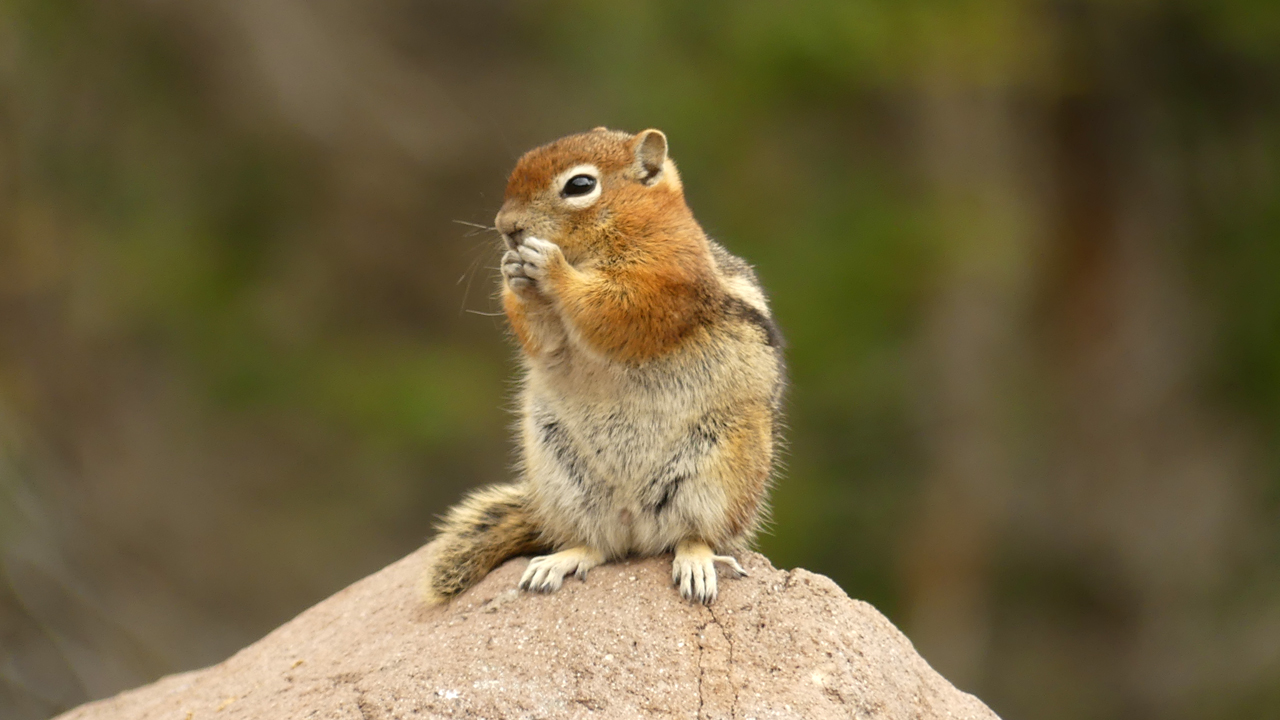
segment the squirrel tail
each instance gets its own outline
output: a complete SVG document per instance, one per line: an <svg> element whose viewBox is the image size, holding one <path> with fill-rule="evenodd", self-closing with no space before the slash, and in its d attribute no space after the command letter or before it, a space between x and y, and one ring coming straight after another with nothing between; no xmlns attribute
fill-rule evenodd
<svg viewBox="0 0 1280 720"><path fill-rule="evenodd" d="M472 492L462 502L450 509L439 526L439 533L434 541L421 591L429 605L443 603L477 583L494 568L512 557L550 550L550 545L543 540L539 526L535 523L530 510L528 489L524 484L491 485Z"/></svg>

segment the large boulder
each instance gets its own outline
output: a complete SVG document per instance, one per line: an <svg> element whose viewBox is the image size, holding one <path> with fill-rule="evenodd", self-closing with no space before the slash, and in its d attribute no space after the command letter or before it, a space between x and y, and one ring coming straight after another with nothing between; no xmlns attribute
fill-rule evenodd
<svg viewBox="0 0 1280 720"><path fill-rule="evenodd" d="M779 571L757 553L743 559L749 578L721 577L718 603L708 608L683 602L670 584L670 558L655 558L608 564L592 570L585 583L571 579L554 595L531 595L514 589L527 560L512 560L446 607L426 608L415 591L426 548L337 593L219 665L162 679L154 684L80 707L61 716L63 720L212 720L292 718L488 718L492 720L526 718L996 718L981 701L954 688L926 664L903 634L870 605L848 598L832 580L803 570Z"/></svg>

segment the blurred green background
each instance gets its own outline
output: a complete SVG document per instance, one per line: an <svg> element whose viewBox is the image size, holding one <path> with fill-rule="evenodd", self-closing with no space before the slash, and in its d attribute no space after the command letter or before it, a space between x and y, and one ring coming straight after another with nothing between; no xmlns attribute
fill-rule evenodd
<svg viewBox="0 0 1280 720"><path fill-rule="evenodd" d="M892 0L595 2L211 0L207 2L0 0L0 718L36 719L169 673L216 662L313 603L423 544L434 518L469 487L509 477L513 348L495 311L497 238L465 223L490 224L513 161L530 146L598 125L667 131L694 211L712 235L757 266L790 345L790 450L774 495L774 524L760 544L776 565L821 571L889 615L941 673L1007 718L1251 718L1280 716L1280 10L1275 0Z"/></svg>

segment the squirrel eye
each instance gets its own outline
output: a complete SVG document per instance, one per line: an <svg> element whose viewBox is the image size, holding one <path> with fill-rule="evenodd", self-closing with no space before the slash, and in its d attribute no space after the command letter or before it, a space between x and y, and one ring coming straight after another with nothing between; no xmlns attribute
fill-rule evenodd
<svg viewBox="0 0 1280 720"><path fill-rule="evenodd" d="M562 196L568 197L584 195L589 193L596 187L597 181L594 177L584 174L579 174L569 179L566 183L562 191Z"/></svg>

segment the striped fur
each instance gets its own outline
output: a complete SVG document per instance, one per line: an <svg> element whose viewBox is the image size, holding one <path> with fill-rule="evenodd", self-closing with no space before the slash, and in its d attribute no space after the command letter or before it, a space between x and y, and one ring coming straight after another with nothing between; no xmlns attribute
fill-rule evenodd
<svg viewBox="0 0 1280 720"><path fill-rule="evenodd" d="M429 605L444 602L476 583L493 569L511 557L549 550L551 546L542 540L542 533L530 515L528 487L522 483L484 487L471 493L459 504L450 509L438 528L439 532L430 554L431 564L424 578L423 594Z"/></svg>

